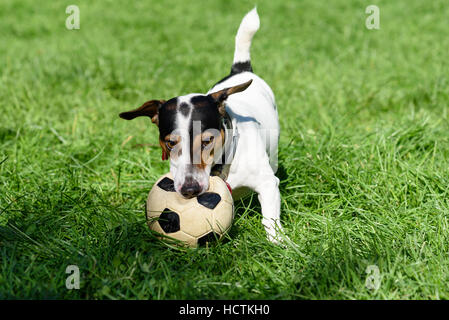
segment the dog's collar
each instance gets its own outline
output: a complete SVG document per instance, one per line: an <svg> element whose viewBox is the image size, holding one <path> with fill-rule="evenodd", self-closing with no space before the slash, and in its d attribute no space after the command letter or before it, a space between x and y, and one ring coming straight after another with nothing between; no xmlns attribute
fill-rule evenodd
<svg viewBox="0 0 449 320"><path fill-rule="evenodd" d="M222 155L221 159L221 163L214 165L211 170L211 176L218 176L225 181L226 181L229 174L229 170L237 147L238 137L239 137L237 127L233 125L232 120L227 112L222 118L221 126L225 133L224 136L225 141L223 147Z"/></svg>

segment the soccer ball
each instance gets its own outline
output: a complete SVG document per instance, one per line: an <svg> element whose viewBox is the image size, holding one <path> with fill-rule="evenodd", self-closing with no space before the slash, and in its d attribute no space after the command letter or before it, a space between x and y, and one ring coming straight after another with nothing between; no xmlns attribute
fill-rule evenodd
<svg viewBox="0 0 449 320"><path fill-rule="evenodd" d="M219 239L230 229L234 216L234 208L232 196L225 182L220 178L216 176L211 176L210 178L208 191L194 198L187 199L175 192L173 179L170 173L162 176L154 185L148 196L146 207L146 211L147 221L149 228L164 236L182 241L178 244L184 244L190 247L195 247L209 243ZM159 237L163 239L167 237Z"/></svg>

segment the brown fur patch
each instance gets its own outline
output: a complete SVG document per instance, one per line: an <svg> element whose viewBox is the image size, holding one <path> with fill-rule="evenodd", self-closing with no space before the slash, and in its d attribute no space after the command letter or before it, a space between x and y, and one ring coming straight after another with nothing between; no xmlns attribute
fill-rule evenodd
<svg viewBox="0 0 449 320"><path fill-rule="evenodd" d="M158 125L159 123L158 114L158 110L159 106L166 102L164 101L166 100L152 100L145 102L143 105L136 109L125 112L120 113L119 116L124 119L129 120L131 120L137 117L144 116L148 116L154 124Z"/></svg>
<svg viewBox="0 0 449 320"><path fill-rule="evenodd" d="M160 139L159 138L159 143L163 151L165 151L168 156L169 158L172 150L176 148L176 145L178 145L180 141L180 137L169 134L164 137L164 140ZM177 143L173 149L171 150L167 147L167 143L170 139L174 139L172 138L176 138ZM182 153L182 150L181 151Z"/></svg>
<svg viewBox="0 0 449 320"><path fill-rule="evenodd" d="M214 136L214 140L212 143L211 149L202 150L202 141L203 135L197 135L193 140L193 146L192 155L196 153L201 155L200 163L194 164L198 169L204 170L207 166L213 162L215 149L218 148L223 148L225 139L224 138L225 133L221 128L219 136ZM167 147L166 142L173 136L167 135L163 140L159 138L159 143L163 151L169 156L171 155L171 150ZM178 144L179 142L179 136L178 138Z"/></svg>
<svg viewBox="0 0 449 320"><path fill-rule="evenodd" d="M214 153L216 148L223 148L224 142L224 130L221 128L219 136L214 136L214 140L212 143L211 149L202 150L202 136L198 135L198 136L194 138L193 154L201 152L201 162L198 164L194 164L198 169L203 170L209 165L212 164L214 157Z"/></svg>
<svg viewBox="0 0 449 320"><path fill-rule="evenodd" d="M166 156L170 156L170 151L167 147L165 141L164 141L160 139L159 138L159 143L163 151L166 151L164 152L168 155Z"/></svg>

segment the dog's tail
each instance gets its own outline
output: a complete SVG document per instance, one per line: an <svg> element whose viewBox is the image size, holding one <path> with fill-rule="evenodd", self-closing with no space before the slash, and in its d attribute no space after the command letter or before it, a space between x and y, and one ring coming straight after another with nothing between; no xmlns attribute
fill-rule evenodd
<svg viewBox="0 0 449 320"><path fill-rule="evenodd" d="M259 28L260 22L256 7L249 12L245 16L242 20L236 35L235 42L235 50L233 64L231 70L231 75L246 71L253 72L250 58L250 50L252 39L254 35Z"/></svg>

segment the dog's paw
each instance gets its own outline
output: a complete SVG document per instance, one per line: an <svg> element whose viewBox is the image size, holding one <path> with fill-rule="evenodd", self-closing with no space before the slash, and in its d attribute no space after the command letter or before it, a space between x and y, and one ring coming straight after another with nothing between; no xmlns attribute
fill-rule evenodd
<svg viewBox="0 0 449 320"><path fill-rule="evenodd" d="M284 246L284 248L287 243L291 243L291 241L285 233L284 230L279 221L264 221L263 223L266 231L267 239L267 240L276 245Z"/></svg>

